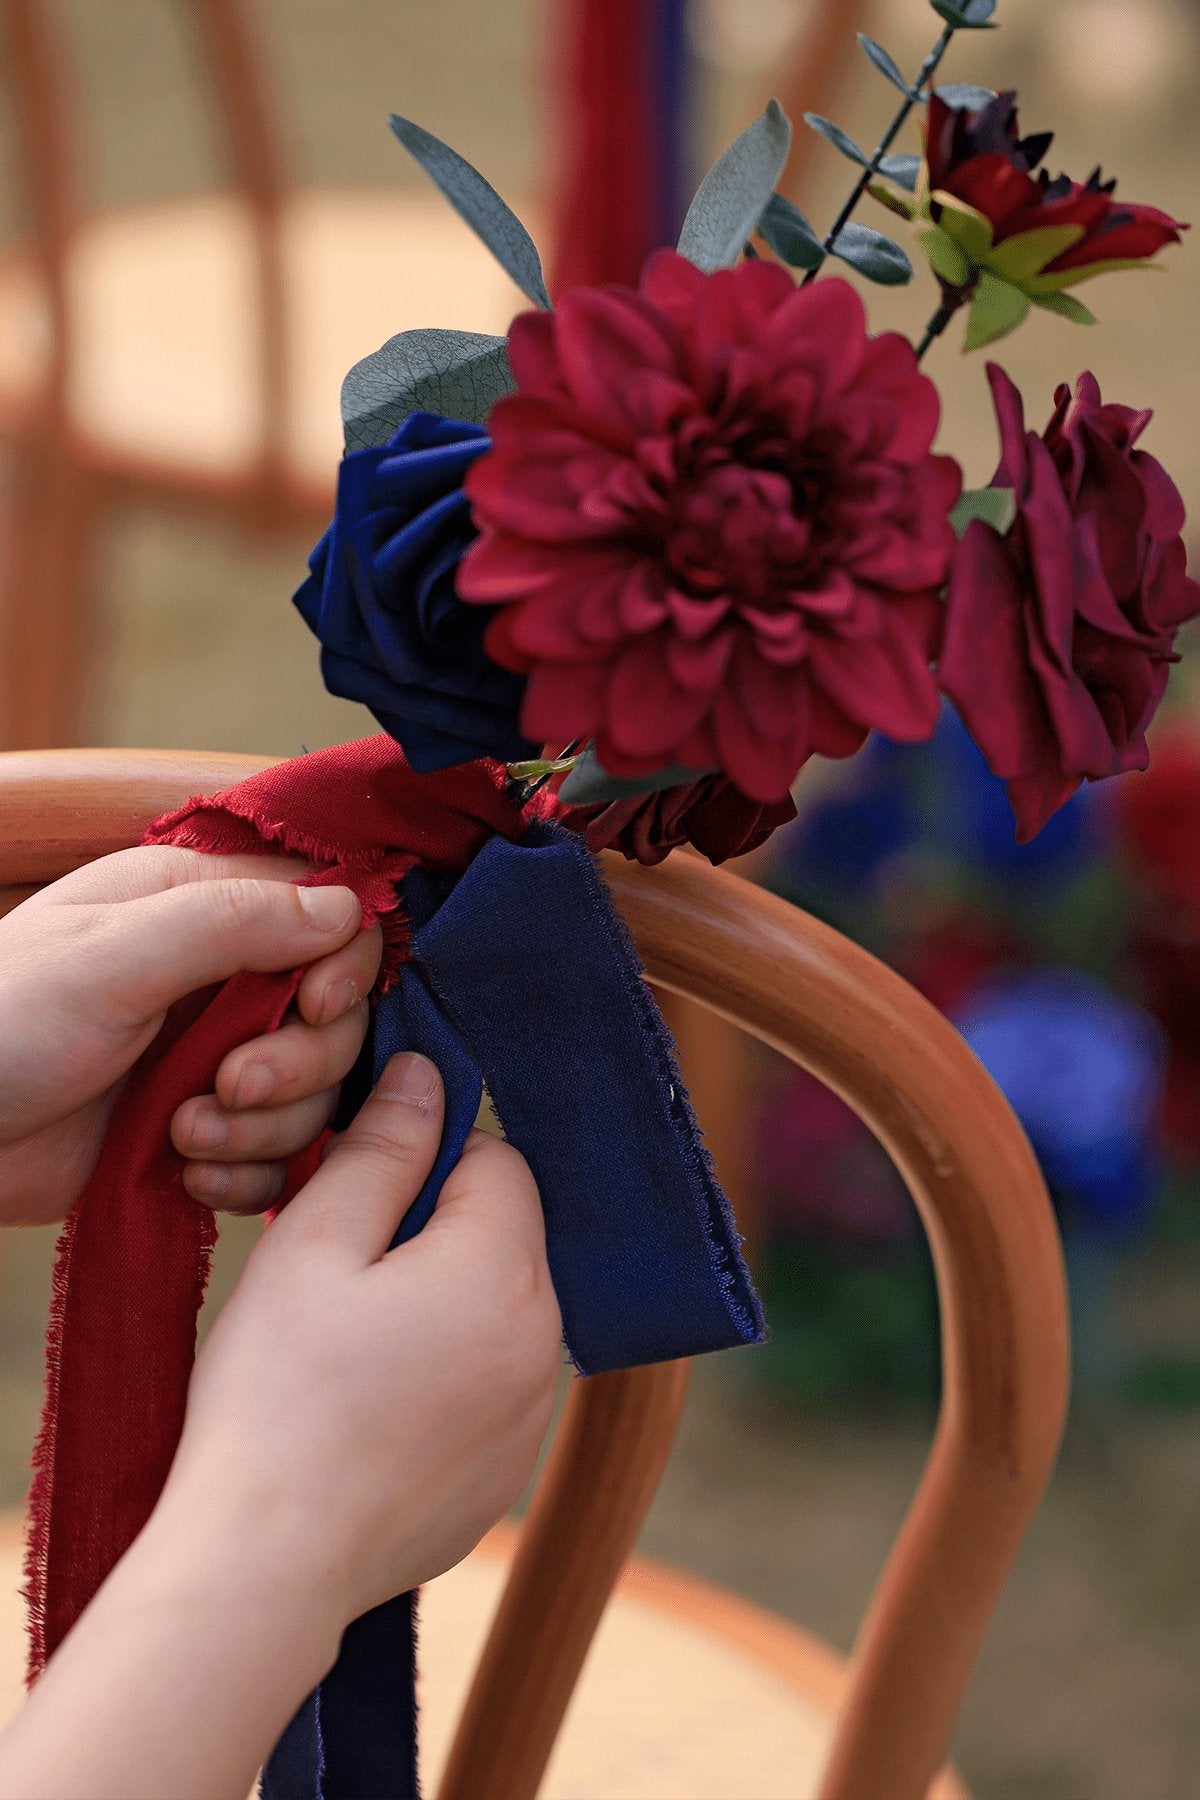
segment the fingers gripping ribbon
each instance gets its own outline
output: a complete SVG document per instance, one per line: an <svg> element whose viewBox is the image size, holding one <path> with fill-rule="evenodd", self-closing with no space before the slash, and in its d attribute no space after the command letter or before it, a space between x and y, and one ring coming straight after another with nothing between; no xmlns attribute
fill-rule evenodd
<svg viewBox="0 0 1200 1800"><path fill-rule="evenodd" d="M485 1081L507 1135L529 1162L544 1201L548 1256L571 1356L582 1375L759 1340L761 1319L727 1202L717 1185L674 1066L672 1047L632 946L585 846L555 826L528 823L506 796L503 767L482 761L415 778L392 740L380 736L282 764L212 799L200 799L150 828L148 840L219 852L276 849L306 856L322 878L354 887L368 923L383 921L386 951L370 1046L374 1075L398 1049L421 1050L438 1064L446 1088L446 1121L436 1166L397 1234L403 1240L423 1228L476 1116ZM49 1341L46 1409L36 1457L28 1578L35 1674L149 1516L178 1442L214 1230L211 1214L186 1194L167 1128L177 1105L208 1086L230 1048L280 1024L298 987L299 975L243 975L176 1008L120 1097L96 1170L60 1240ZM401 1596L351 1625L334 1668L287 1729L263 1777L266 1800L339 1800L416 1795L412 1596ZM312 1171L312 1154L292 1160L289 1192Z"/></svg>

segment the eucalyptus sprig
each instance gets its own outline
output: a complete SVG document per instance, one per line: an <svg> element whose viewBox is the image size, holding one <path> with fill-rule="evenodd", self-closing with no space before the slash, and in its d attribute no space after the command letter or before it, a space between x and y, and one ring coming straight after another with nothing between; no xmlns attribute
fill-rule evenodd
<svg viewBox="0 0 1200 1800"><path fill-rule="evenodd" d="M805 122L850 159L860 164L861 173L820 246L821 256L805 271L802 286L812 281L828 254L839 255L839 240L871 181L881 173L906 187L915 177L916 165L907 158L888 158L890 148L914 107L928 98L928 85L958 29L989 29L997 0L929 0L934 10L944 21L943 31L923 62L911 87L889 54L873 40L860 32L859 43L869 60L905 96L872 155L867 156L841 128L817 114L805 113Z"/></svg>

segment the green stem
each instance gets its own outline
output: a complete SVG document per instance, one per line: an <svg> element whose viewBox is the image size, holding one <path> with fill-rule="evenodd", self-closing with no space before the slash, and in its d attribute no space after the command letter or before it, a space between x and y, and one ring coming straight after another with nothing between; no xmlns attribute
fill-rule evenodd
<svg viewBox="0 0 1200 1800"><path fill-rule="evenodd" d="M926 57L914 82L912 90L900 107L828 233L822 246L825 257L831 252L839 234L852 215L873 176L877 174L880 162L887 153L925 86L939 65L956 30L955 26L947 24L937 42ZM804 276L803 286L814 280L822 265L818 265Z"/></svg>
<svg viewBox="0 0 1200 1800"><path fill-rule="evenodd" d="M524 807L547 783L557 771L553 768L531 782L523 782L519 804ZM585 739L575 739L570 742L554 761L563 762L575 756L583 747Z"/></svg>
<svg viewBox="0 0 1200 1800"><path fill-rule="evenodd" d="M916 361L920 362L932 344L945 330L967 299L966 291L952 290L945 295L941 304L928 323L922 338L916 349Z"/></svg>

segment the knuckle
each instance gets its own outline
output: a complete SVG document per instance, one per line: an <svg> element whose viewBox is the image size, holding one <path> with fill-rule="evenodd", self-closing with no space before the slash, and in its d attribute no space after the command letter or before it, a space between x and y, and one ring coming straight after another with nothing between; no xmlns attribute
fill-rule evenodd
<svg viewBox="0 0 1200 1800"><path fill-rule="evenodd" d="M206 885L210 889L205 899L219 928L239 931L258 923L265 911L263 884L250 880L224 878Z"/></svg>

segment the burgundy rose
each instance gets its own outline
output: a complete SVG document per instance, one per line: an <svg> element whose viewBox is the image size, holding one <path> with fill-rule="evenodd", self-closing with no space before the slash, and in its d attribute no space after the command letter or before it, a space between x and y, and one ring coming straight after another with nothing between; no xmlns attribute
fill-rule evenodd
<svg viewBox="0 0 1200 1800"><path fill-rule="evenodd" d="M1099 168L1082 184L1062 175L1052 180L1046 170L1038 168L1054 138L1052 132L1020 137L1014 91L998 94L977 111L954 110L935 93L929 103L925 145L933 218L939 219L938 192L960 200L990 221L994 245L1034 230L1065 226L1083 227L1080 239L1040 268L1039 276L1053 276L1098 265L1143 260L1171 242L1178 242L1182 224L1154 207L1119 202L1114 198L1115 180L1102 181Z"/></svg>
<svg viewBox="0 0 1200 1800"><path fill-rule="evenodd" d="M672 850L690 842L714 865L756 849L779 827L796 818L796 809L790 795L767 806L749 799L720 774L713 774L688 784L592 806L569 808L558 814L558 822L583 835L593 853L609 847L620 850L626 858L650 866L661 863Z"/></svg>
<svg viewBox="0 0 1200 1800"><path fill-rule="evenodd" d="M993 484L1015 489L1017 517L1005 536L977 519L966 529L953 562L939 678L995 774L1006 780L1021 842L1030 839L1083 782L1147 766L1146 729L1163 696L1178 626L1200 613L1200 586L1187 577L1181 532L1185 514L1178 491L1156 459L1134 446L1152 415L1103 401L1091 373L1056 391L1056 410L1043 436L1025 430L1020 394L1000 367L988 365L1003 449Z"/></svg>
<svg viewBox="0 0 1200 1800"><path fill-rule="evenodd" d="M780 802L808 754L848 755L876 728L906 742L928 736L937 720L937 690L929 669L953 538L946 516L961 487L957 465L929 452L940 414L935 386L918 372L912 347L895 333L869 339L861 302L847 283L830 278L800 290L781 267L757 260L707 275L669 250L650 258L641 286L569 292L555 312L521 315L508 339L519 392L498 402L490 418L494 449L472 468L468 489L482 535L460 568L461 596L500 607L486 639L495 660L529 676L521 718L526 736L555 744L594 735L600 763L614 776L631 777L674 763L697 770L721 769L751 801Z"/></svg>

